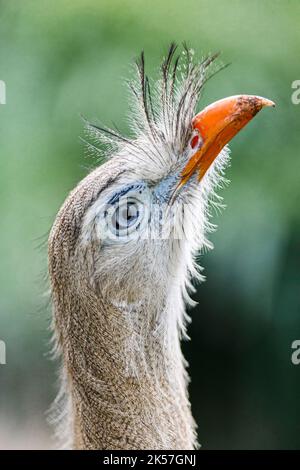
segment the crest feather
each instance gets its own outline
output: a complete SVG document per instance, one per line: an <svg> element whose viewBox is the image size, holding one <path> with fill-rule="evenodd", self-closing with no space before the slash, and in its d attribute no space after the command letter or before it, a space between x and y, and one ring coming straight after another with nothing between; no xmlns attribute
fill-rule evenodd
<svg viewBox="0 0 300 470"><path fill-rule="evenodd" d="M118 130L85 121L87 133L96 144L88 143L93 152L105 158L117 152L127 145L135 146L136 141L140 136L147 137L155 147L166 146L176 153L183 152L187 145L191 132L191 120L196 113L196 109L202 93L203 88L208 79L224 68L222 64L213 68L213 64L219 55L219 53L209 55L199 62L194 60L194 52L184 43L181 52L177 54L178 47L175 43L171 43L166 56L162 61L159 78L156 83L151 82L146 73L145 62L145 55L143 51L135 62L135 79L126 81L130 94L130 112L128 121L133 133L133 137L125 137ZM96 146L101 143L103 150Z"/></svg>

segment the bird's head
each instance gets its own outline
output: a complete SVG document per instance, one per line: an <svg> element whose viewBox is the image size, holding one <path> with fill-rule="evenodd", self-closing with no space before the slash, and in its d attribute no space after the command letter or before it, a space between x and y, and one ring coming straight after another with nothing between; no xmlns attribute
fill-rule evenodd
<svg viewBox="0 0 300 470"><path fill-rule="evenodd" d="M132 110L129 121L133 134L131 138L123 137L119 132L87 123L88 134L105 145L105 157L109 154L110 158L86 177L70 195L59 214L50 239L50 261L53 253L61 252L59 264L75 287L76 296L85 285L85 296L89 288L97 296L118 307L145 304L162 306L172 298L172 302L181 304L191 276L197 275L193 259L200 248L209 245L205 235L211 228L208 218L210 202L218 203L219 199L215 191L224 182L223 173L229 159L227 144L264 106L274 106L271 101L257 96L239 95L223 99L207 107L197 114L196 110L203 86L210 75L215 56L211 56L196 64L189 51L185 50L183 56L175 57L176 47L172 45L161 67L161 76L158 82L151 86L145 71L143 54L137 63L138 81L129 82ZM57 260L51 270L57 274L59 270ZM98 147L90 143L89 147L98 153Z"/></svg>

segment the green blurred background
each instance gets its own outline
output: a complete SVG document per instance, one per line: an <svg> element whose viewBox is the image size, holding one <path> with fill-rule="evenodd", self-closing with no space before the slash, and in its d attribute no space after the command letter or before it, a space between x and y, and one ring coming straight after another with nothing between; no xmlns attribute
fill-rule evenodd
<svg viewBox="0 0 300 470"><path fill-rule="evenodd" d="M277 102L277 108L263 111L231 144L233 160L227 175L233 183L221 193L228 207L225 212L213 218L220 228L210 237L216 249L200 257L208 280L200 286L196 295L199 305L192 313L191 342L184 345L192 377L190 389L193 411L199 426L199 439L205 449L300 448L300 368L291 364L291 342L300 338L299 253L300 218L299 209L300 188L299 127L300 107L291 103L292 82L300 78L300 1L253 0L141 1L137 0L33 1L0 0L0 77L7 85L7 105L0 105L0 195L1 230L0 257L0 337L7 345L7 365L0 366L0 448L50 448L53 444L45 414L56 393L56 365L49 360L48 351L50 310L47 306L46 259L45 239L57 211L68 192L86 173L93 160L87 157L79 137L83 135L80 113L92 120L98 118L109 126L113 121L126 132L127 101L124 85L133 58L144 48L150 73L154 73L169 43L187 41L199 57L206 52L222 50L222 60L232 65L207 83L202 105L231 94L244 93L263 95Z"/></svg>

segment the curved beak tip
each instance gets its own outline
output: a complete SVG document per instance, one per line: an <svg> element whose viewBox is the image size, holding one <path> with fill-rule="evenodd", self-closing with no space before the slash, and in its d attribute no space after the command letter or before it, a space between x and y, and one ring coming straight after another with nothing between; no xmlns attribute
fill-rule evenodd
<svg viewBox="0 0 300 470"><path fill-rule="evenodd" d="M224 108L224 103L228 108L228 116L230 119L230 115L234 109L234 116L237 112L241 117L246 119L246 116L248 116L248 120L251 120L262 108L267 107L275 107L275 103L271 100L267 98L255 95L236 95L217 102L220 108ZM232 109L229 108L228 105L232 105Z"/></svg>
<svg viewBox="0 0 300 470"><path fill-rule="evenodd" d="M261 98L262 102L262 107L274 107L272 108L276 107L275 101L274 103L273 101L266 98L260 97L258 98Z"/></svg>

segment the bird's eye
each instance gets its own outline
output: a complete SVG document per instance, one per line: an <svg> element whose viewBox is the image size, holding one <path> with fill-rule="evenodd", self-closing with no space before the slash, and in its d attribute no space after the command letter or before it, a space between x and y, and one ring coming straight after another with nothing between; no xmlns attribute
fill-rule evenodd
<svg viewBox="0 0 300 470"><path fill-rule="evenodd" d="M151 204L151 194L146 185L142 182L136 184L132 184L122 188L112 194L110 198L102 208L97 219L97 229L99 234L99 238L106 244L120 243L124 243L130 240L135 240L140 239L145 232L149 219L149 208Z"/></svg>
<svg viewBox="0 0 300 470"><path fill-rule="evenodd" d="M107 221L111 227L111 232L118 237L123 237L130 234L138 229L143 218L144 212L144 207L142 201L139 200L132 197L128 198L122 198L115 204L112 212L109 221Z"/></svg>
<svg viewBox="0 0 300 470"><path fill-rule="evenodd" d="M116 210L112 218L113 225L117 231L123 230L128 228L138 220L140 214L139 209L137 202L133 201L127 201L127 202L119 205Z"/></svg>

